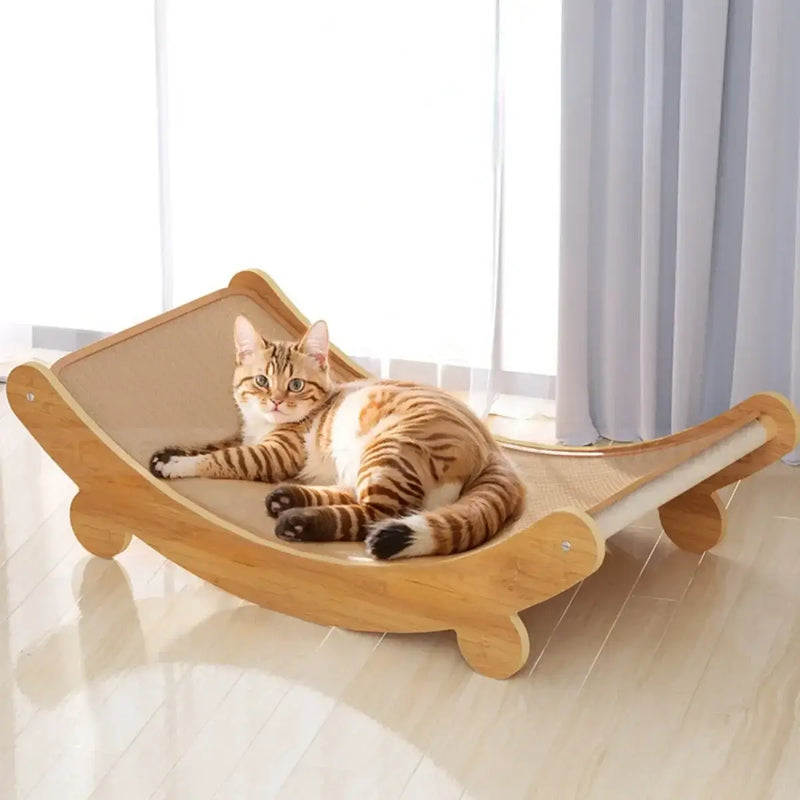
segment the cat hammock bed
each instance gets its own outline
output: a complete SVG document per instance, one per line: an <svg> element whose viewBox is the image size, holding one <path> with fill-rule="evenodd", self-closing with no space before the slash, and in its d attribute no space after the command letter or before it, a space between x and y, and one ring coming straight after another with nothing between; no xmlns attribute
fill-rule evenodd
<svg viewBox="0 0 800 800"><path fill-rule="evenodd" d="M659 440L604 449L531 446L502 439L529 489L523 516L484 546L460 555L379 562L367 556L361 543L295 544L276 539L263 506L268 487L258 483L201 479L161 481L150 475L147 464L151 453L169 443L203 442L226 438L238 425L229 389L232 365L231 327L237 314L247 315L268 338L297 339L308 323L266 275L247 270L234 276L228 287L64 357L50 369L35 363L18 366L8 378L8 397L14 411L33 436L79 487L70 510L75 536L90 553L109 559L125 549L133 533L177 565L244 599L309 621L361 631L412 632L455 630L461 653L472 668L493 678L509 677L524 666L529 652L528 634L517 613L564 591L597 570L604 559L605 539L656 507L667 535L680 547L700 553L716 545L725 533L725 510L715 491L776 461L796 446L800 424L792 404L776 394L759 394L700 426ZM333 370L340 380L360 379L367 373L334 348L330 357Z"/></svg>

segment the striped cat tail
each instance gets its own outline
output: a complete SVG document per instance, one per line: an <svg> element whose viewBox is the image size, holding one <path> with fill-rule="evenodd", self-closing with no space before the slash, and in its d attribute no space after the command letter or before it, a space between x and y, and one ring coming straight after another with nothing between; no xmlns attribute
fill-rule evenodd
<svg viewBox="0 0 800 800"><path fill-rule="evenodd" d="M524 486L513 467L501 452L494 452L484 468L472 482L465 487L460 497L454 502L439 508L398 519L383 520L375 525L366 540L367 551L376 558L383 559L429 555L446 555L458 553L477 547L496 535L506 523L518 517L523 507L525 493Z"/></svg>

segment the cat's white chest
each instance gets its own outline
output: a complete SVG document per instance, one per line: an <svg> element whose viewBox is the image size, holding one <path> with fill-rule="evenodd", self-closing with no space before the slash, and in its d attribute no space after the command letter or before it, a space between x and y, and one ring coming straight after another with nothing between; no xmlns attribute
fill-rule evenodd
<svg viewBox="0 0 800 800"><path fill-rule="evenodd" d="M365 447L371 438L370 434L359 436L360 420L360 413L367 398L367 390L357 390L345 397L335 414L331 429L331 443L328 452L323 453L313 446L313 442L316 438L315 431L311 431L307 438L308 459L304 471L304 479L323 485L336 485L355 488L362 456Z"/></svg>
<svg viewBox="0 0 800 800"><path fill-rule="evenodd" d="M246 445L258 444L266 439L276 426L265 419L259 407L255 407L248 405L240 406L243 422L242 430L243 438L243 443Z"/></svg>
<svg viewBox="0 0 800 800"><path fill-rule="evenodd" d="M309 485L332 486L337 484L337 475L335 463L330 453L323 452L315 446L316 432L316 425L306 435L305 439L306 445L306 463L299 477L300 481Z"/></svg>

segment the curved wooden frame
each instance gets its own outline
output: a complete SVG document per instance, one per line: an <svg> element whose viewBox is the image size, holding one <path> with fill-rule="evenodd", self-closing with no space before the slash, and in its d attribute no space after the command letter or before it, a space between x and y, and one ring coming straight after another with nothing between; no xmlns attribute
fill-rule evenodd
<svg viewBox="0 0 800 800"><path fill-rule="evenodd" d="M197 505L151 475L94 422L57 376L66 365L229 294L245 294L255 299L298 335L308 322L265 274L249 270L236 275L227 288L64 357L50 369L32 362L15 368L8 379L8 395L12 409L40 444L80 488L70 510L75 536L90 553L109 559L125 549L133 533L170 560L214 584L249 601L311 621L360 631L417 632L455 629L462 654L472 668L490 677L505 678L517 672L527 661L530 641L518 613L571 587L600 567L606 546L592 518L583 509L569 508L554 512L514 534L499 537L479 549L456 556L388 562L345 562L320 553L300 551L278 541L262 539ZM759 419L768 431L768 443L662 507L662 521L674 542L691 550L706 550L724 534L724 513L713 492L780 458L795 446L800 428L794 407L779 395L758 395L727 413L692 430L654 442L609 449L580 451L588 458L613 457L622 452L658 448L742 420ZM331 357L340 373L357 379L366 373L335 348ZM575 448L546 448L550 454L576 453Z"/></svg>

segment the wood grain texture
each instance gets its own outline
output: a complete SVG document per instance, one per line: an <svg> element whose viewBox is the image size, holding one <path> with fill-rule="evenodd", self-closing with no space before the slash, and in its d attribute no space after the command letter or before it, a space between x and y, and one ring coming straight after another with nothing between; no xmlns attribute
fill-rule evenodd
<svg viewBox="0 0 800 800"><path fill-rule="evenodd" d="M492 636L486 636L484 628L478 626L460 628L457 632L458 646L465 660L475 671L492 678L501 679L509 677L521 669L528 660L530 646L528 632L517 614L508 617L507 623L500 623L499 619L492 627ZM498 658L498 650L502 652L502 657Z"/></svg>
<svg viewBox="0 0 800 800"><path fill-rule="evenodd" d="M716 546L725 536L727 529L727 510L715 491L747 477L780 459L796 447L800 438L800 418L794 406L785 398L775 393L760 393L749 398L738 406L746 413L751 411L767 427L769 438L765 444L704 481L697 486L673 499L659 509L660 520L666 534L677 546L694 553L703 553Z"/></svg>
<svg viewBox="0 0 800 800"><path fill-rule="evenodd" d="M119 524L114 516L104 511L101 497L80 491L72 500L70 508L70 522L77 539L86 550L96 556L103 558L112 558L125 550L131 542L130 524ZM113 503L113 497L108 499Z"/></svg>
<svg viewBox="0 0 800 800"><path fill-rule="evenodd" d="M768 425L770 436L766 443L756 450L703 482L702 488L707 491L717 490L749 476L782 458L800 444L800 415L795 407L786 397L774 392L764 392L752 396L738 405L739 408L757 413L763 424Z"/></svg>
<svg viewBox="0 0 800 800"><path fill-rule="evenodd" d="M417 632L456 629L470 664L490 675L509 676L523 666L527 653L527 636L522 641L519 623L508 623L517 612L569 588L600 567L605 548L590 517L577 509L556 512L527 529L460 556L390 563L346 562L262 539L203 510L148 473L96 427L48 368L31 363L14 369L8 387L10 406L42 446L80 488L72 516L78 538L93 553L110 557L126 545L129 531L175 563L241 598L314 622L363 631Z"/></svg>
<svg viewBox="0 0 800 800"><path fill-rule="evenodd" d="M683 549L695 553L703 553L716 546L723 538L727 530L727 510L716 492L709 493L695 487L688 492L680 495L661 507L659 513L660 520L665 532L672 542Z"/></svg>

